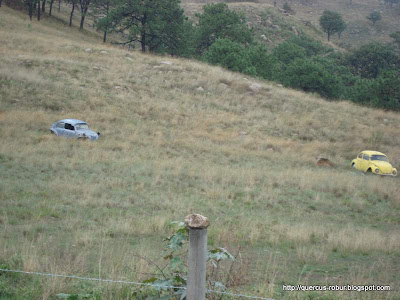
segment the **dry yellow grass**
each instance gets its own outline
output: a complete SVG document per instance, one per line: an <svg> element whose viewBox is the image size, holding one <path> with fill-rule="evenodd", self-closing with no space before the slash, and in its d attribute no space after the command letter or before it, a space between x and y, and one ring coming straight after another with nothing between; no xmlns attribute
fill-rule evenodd
<svg viewBox="0 0 400 300"><path fill-rule="evenodd" d="M282 294L281 284L363 283L372 282L398 286L400 237L399 233L400 187L398 178L364 176L351 170L349 162L361 150L372 148L386 153L398 168L400 163L400 117L398 113L362 108L348 102L326 102L316 96L282 88L273 84L188 60L142 54L102 44L94 33L86 36L53 20L30 23L25 15L2 7L0 11L0 186L0 265L27 270L137 280L148 278L154 269L135 255L144 255L162 264L162 238L171 233L168 222L182 219L191 212L201 213L211 218L210 244L235 249L242 246L242 257L248 262L241 272L243 279L235 291L279 298L305 298L306 294ZM51 299L58 293L96 290L98 286L82 285L66 280L38 279L40 284L13 285L13 291L21 297ZM103 134L98 142L88 143L50 136L51 123L66 117L82 118ZM129 298L131 294L123 287L107 285L100 289L103 298ZM319 155L330 157L336 168L318 168L315 163ZM371 299L398 297L398 291L383 293L362 294ZM263 85L259 94L250 93L249 86L253 81ZM339 293L332 296L339 299L347 296ZM163 64L167 59L173 64Z"/></svg>

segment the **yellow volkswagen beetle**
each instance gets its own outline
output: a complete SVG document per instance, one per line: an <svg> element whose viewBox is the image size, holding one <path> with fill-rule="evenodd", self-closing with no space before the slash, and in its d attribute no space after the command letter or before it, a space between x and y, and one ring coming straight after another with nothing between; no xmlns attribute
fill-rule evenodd
<svg viewBox="0 0 400 300"><path fill-rule="evenodd" d="M397 176L397 170L390 164L386 155L382 153L375 151L364 151L358 154L356 159L352 160L351 164L354 169L360 170L366 173L370 172L371 173L379 175L384 175Z"/></svg>

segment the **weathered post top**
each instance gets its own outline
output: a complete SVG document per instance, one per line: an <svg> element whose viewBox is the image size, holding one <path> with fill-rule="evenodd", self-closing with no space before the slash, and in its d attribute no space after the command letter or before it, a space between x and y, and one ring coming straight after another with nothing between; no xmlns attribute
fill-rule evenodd
<svg viewBox="0 0 400 300"><path fill-rule="evenodd" d="M210 224L208 218L199 214L191 214L185 217L185 225L191 229L206 229Z"/></svg>

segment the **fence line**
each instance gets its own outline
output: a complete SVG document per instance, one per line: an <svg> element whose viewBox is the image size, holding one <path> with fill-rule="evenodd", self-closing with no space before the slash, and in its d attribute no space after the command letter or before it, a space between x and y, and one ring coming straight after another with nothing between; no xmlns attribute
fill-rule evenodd
<svg viewBox="0 0 400 300"><path fill-rule="evenodd" d="M14 270L4 269L0 268L0 272L18 273L43 276L65 278L82 280L102 282L109 283L116 283L129 284L141 286L146 286L158 288L179 289L185 290L188 288L184 287L170 286L160 285L148 283L144 283L131 281L119 280L106 279L96 278L85 277L73 275L55 274L51 273L33 272L28 271ZM241 294L237 294L228 292L212 290L207 290L207 293L212 293L221 294L233 297L238 297L250 299L272 300L274 299L255 296Z"/></svg>

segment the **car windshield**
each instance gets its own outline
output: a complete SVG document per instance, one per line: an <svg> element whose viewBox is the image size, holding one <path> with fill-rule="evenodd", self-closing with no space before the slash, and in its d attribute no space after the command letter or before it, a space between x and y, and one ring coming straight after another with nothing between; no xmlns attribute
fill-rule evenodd
<svg viewBox="0 0 400 300"><path fill-rule="evenodd" d="M385 161L387 162L388 160L386 156L382 155L372 155L371 158L372 161Z"/></svg>
<svg viewBox="0 0 400 300"><path fill-rule="evenodd" d="M89 129L88 125L84 123L79 123L81 124L76 124L75 127L76 130L89 130Z"/></svg>

